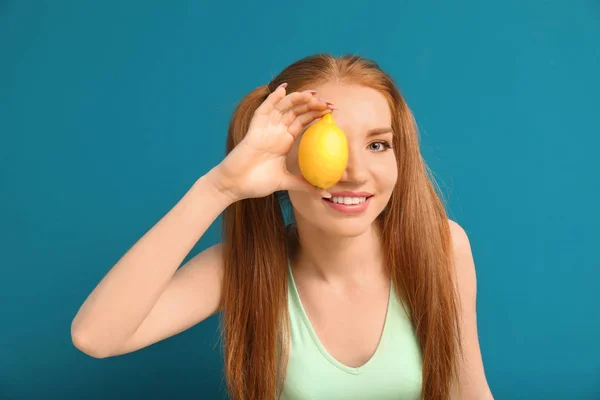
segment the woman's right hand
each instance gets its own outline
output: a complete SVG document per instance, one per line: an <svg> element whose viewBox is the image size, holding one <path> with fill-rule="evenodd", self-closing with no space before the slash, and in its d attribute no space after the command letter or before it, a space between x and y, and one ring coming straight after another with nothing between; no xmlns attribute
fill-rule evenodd
<svg viewBox="0 0 600 400"><path fill-rule="evenodd" d="M242 140L215 169L218 188L229 196L232 202L247 198L263 197L280 190L292 190L307 191L323 196L328 194L315 188L302 177L289 173L286 168L286 157L298 137L307 125L336 108L332 104L315 97L316 92L312 91L294 92L286 95L286 84L282 84L266 98L262 104L255 111L247 132Z"/></svg>

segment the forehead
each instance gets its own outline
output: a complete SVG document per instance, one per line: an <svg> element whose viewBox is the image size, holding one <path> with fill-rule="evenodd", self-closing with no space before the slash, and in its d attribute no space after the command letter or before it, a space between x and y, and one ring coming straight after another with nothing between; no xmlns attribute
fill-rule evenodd
<svg viewBox="0 0 600 400"><path fill-rule="evenodd" d="M363 86L331 82L311 88L317 91L317 97L332 102L338 109L333 111L333 115L338 125L349 134L365 132L369 129L387 127L391 126L391 114L389 105L385 97L378 90Z"/></svg>

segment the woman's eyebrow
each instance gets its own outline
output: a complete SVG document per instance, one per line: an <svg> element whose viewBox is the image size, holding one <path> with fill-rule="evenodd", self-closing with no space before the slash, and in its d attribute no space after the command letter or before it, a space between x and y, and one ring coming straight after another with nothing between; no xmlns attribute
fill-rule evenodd
<svg viewBox="0 0 600 400"><path fill-rule="evenodd" d="M377 128L371 129L367 131L367 137L379 135L385 133L389 133L387 132L393 133L393 129L390 127L384 127L380 128Z"/></svg>

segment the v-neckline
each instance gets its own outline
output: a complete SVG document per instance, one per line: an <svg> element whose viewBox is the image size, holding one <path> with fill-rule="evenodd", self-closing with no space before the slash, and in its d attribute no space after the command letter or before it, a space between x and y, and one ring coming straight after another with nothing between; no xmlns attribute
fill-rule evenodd
<svg viewBox="0 0 600 400"><path fill-rule="evenodd" d="M288 268L289 280L294 299L300 311L301 316L306 327L315 345L326 360L339 369L343 371L354 375L358 375L365 372L376 360L382 351L383 344L386 339L392 305L393 284L390 280L390 287L388 296L388 300L384 325L379 340L378 344L374 352L371 356L365 363L358 367L351 367L339 361L329 353L322 343L313 327L311 322L302 303L296 283L292 271L290 262L288 260Z"/></svg>

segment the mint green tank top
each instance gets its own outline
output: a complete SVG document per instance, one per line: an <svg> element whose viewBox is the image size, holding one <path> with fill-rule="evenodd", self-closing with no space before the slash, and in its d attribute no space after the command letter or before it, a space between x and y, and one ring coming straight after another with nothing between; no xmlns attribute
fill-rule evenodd
<svg viewBox="0 0 600 400"><path fill-rule="evenodd" d="M301 302L291 269L288 264L288 304L290 316L290 353L284 386L280 400L334 400L338 399L351 400L375 399L380 400L419 400L421 395L422 375L422 354L414 330L391 285L386 317L380 342L373 356L363 365L357 368L344 365L329 354L321 343L314 330Z"/></svg>

